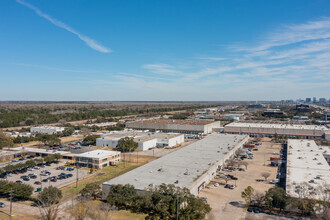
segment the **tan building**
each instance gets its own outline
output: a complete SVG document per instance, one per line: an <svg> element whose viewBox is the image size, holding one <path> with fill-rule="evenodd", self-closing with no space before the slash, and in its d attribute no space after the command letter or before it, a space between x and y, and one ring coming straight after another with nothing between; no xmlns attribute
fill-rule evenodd
<svg viewBox="0 0 330 220"><path fill-rule="evenodd" d="M121 156L121 152L117 151L99 150L95 150L93 151L87 152L80 154L75 155L74 157L76 162L78 166L83 167L98 169L102 169L102 168L116 164L120 161Z"/></svg>

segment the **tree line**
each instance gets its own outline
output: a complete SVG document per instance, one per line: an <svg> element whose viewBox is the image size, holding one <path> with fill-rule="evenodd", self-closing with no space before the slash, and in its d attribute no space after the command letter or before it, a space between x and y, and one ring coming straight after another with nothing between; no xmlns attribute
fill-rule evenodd
<svg viewBox="0 0 330 220"><path fill-rule="evenodd" d="M168 185L164 184L155 187L151 187L145 191L138 193L134 186L129 184L123 185L119 184L117 185L111 185L110 190L105 200L106 203L119 210L129 210L135 213L142 213L147 214L146 219L177 219L178 216L181 219L205 219L205 215L211 211L210 206L203 200L194 196L190 193L189 189L177 187L172 184ZM89 197L94 199L101 195L101 188L99 184L95 183L91 183L86 185L84 189L79 192L84 197Z"/></svg>
<svg viewBox="0 0 330 220"><path fill-rule="evenodd" d="M258 207L262 209L273 211L277 209L281 212L283 211L290 212L297 210L299 210L301 215L315 216L317 214L325 219L329 219L330 215L330 185L328 184L323 185L316 188L304 182L305 183L295 183L294 187L294 191L297 196L295 197L289 196L283 188L277 187L273 187L264 192L260 192L249 186L241 193L241 197L245 200L247 205L250 205Z"/></svg>
<svg viewBox="0 0 330 220"><path fill-rule="evenodd" d="M124 116L132 114L157 113L172 111L185 110L194 109L203 107L207 107L204 105L200 105L198 106L188 106L171 108L169 107L165 108L143 109L135 109L113 110L97 108L93 107L89 108L84 108L76 109L75 112L68 112L61 114L53 114L51 108L24 108L10 109L0 108L0 128L12 127L21 126L28 126L32 125L45 124L56 123L63 119L67 121L75 121L93 119L97 118L98 116L105 117L109 117Z"/></svg>

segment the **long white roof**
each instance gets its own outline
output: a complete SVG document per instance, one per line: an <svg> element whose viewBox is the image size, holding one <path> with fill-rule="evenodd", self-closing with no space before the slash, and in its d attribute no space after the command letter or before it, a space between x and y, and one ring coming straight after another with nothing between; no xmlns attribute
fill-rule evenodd
<svg viewBox="0 0 330 220"><path fill-rule="evenodd" d="M223 160L224 156L230 153L234 147L248 137L244 135L217 134L213 134L205 138L155 160L113 179L103 183L104 185L121 184L132 184L136 189L143 190L151 186L159 185L163 183L168 184L173 184L178 181L177 186L190 188L195 181L202 175L210 169L210 167L219 161Z"/></svg>
<svg viewBox="0 0 330 220"><path fill-rule="evenodd" d="M308 183L315 188L322 185L326 183L330 184L330 167L322 154L329 149L323 146L319 146L312 140L307 140L289 139L288 142L287 170L287 180L286 185L288 193L293 196L298 196L295 192L295 185L297 184L306 182L307 183L312 180L315 183ZM317 177L319 175L320 179Z"/></svg>

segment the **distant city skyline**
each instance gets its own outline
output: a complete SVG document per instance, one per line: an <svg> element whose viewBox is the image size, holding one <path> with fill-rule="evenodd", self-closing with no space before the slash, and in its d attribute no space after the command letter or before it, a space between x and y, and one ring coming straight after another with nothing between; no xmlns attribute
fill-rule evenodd
<svg viewBox="0 0 330 220"><path fill-rule="evenodd" d="M82 1L16 0L18 1L0 1L1 32L0 37L0 71L1 75L0 100L59 101L234 101L307 99L315 97L330 100L330 2L325 0L315 1L310 0L276 1L199 1L195 0L179 1L129 1Z"/></svg>

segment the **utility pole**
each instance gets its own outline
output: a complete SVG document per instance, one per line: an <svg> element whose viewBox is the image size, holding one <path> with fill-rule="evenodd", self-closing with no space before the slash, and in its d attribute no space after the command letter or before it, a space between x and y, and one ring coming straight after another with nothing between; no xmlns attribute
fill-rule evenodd
<svg viewBox="0 0 330 220"><path fill-rule="evenodd" d="M78 186L78 179L79 181L78 172L78 163L76 163L76 189Z"/></svg>
<svg viewBox="0 0 330 220"><path fill-rule="evenodd" d="M179 220L178 206L178 195L176 195L176 219Z"/></svg>
<svg viewBox="0 0 330 220"><path fill-rule="evenodd" d="M12 196L13 190L10 190L10 220L12 217L12 200L13 194Z"/></svg>

